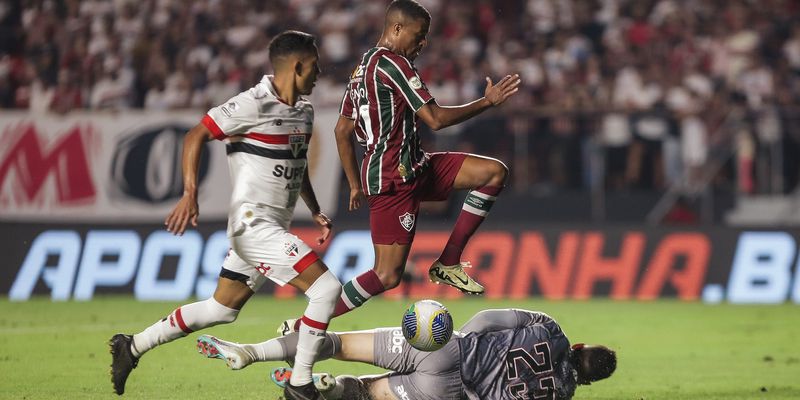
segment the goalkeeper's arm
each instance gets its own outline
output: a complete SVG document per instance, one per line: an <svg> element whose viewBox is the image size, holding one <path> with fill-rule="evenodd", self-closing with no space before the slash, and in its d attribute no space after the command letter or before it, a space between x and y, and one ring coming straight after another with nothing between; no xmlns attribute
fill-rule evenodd
<svg viewBox="0 0 800 400"><path fill-rule="evenodd" d="M554 321L552 317L544 313L519 309L494 309L482 311L473 316L461 329L460 332L465 334L475 332L486 332L520 328L531 325L548 323Z"/></svg>

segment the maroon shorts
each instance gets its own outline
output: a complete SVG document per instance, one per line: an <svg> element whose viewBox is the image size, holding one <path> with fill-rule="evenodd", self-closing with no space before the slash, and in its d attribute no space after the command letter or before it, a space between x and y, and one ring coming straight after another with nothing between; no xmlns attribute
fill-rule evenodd
<svg viewBox="0 0 800 400"><path fill-rule="evenodd" d="M452 190L455 179L467 155L466 153L448 152L432 153L427 167L422 174L409 183L395 186L394 190L367 197L370 213L370 226L373 244L410 244L413 240L416 228L416 221L421 201L439 201L447 199Z"/></svg>

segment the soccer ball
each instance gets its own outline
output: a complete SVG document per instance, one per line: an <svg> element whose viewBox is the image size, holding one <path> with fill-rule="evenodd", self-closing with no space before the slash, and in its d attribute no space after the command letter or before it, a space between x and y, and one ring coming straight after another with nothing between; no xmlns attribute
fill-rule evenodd
<svg viewBox="0 0 800 400"><path fill-rule="evenodd" d="M451 338L453 331L453 324L452 317L446 307L437 301L431 300L420 300L410 306L404 313L401 326L403 335L411 346L419 350L428 352L437 350L444 346Z"/></svg>

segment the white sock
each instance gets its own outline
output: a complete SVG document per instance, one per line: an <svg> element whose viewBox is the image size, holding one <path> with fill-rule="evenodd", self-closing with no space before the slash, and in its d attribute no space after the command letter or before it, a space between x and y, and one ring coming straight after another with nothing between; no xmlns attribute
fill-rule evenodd
<svg viewBox="0 0 800 400"><path fill-rule="evenodd" d="M312 366L325 336L330 317L339 298L342 290L341 284L338 280L330 271L325 271L309 288L306 293L309 299L309 304L301 320L300 327L298 334L297 353L295 357L293 371L289 383L294 386L301 386L312 381Z"/></svg>
<svg viewBox="0 0 800 400"><path fill-rule="evenodd" d="M140 333L134 335L131 349L134 356L139 357L151 349L157 346L185 336L194 331L220 324L233 322L238 315L239 310L229 308L221 304L212 297L211 298L179 307L166 317L155 323Z"/></svg>
<svg viewBox="0 0 800 400"><path fill-rule="evenodd" d="M287 352L285 346L282 342L283 337L273 339L257 344L243 344L242 346L248 353L252 354L256 361L280 361L286 359Z"/></svg>
<svg viewBox="0 0 800 400"><path fill-rule="evenodd" d="M251 355L255 361L261 362L266 361L294 361L296 355L299 333L292 333L288 335L272 339L258 344L241 344L241 347ZM327 332L317 353L315 361L319 361L333 358L341 349L341 340L337 334L332 332Z"/></svg>

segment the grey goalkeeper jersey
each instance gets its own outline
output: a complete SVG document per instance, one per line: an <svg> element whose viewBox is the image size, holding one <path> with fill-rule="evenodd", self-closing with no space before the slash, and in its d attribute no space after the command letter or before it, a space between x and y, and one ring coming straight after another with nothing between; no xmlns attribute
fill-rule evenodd
<svg viewBox="0 0 800 400"><path fill-rule="evenodd" d="M548 314L512 309L502 310L489 310L479 313L464 326L460 333L467 335L458 341L461 355L461 374L467 398L475 400L500 399L568 399L573 396L576 386L574 370L569 361L571 351L569 342L558 324Z"/></svg>

